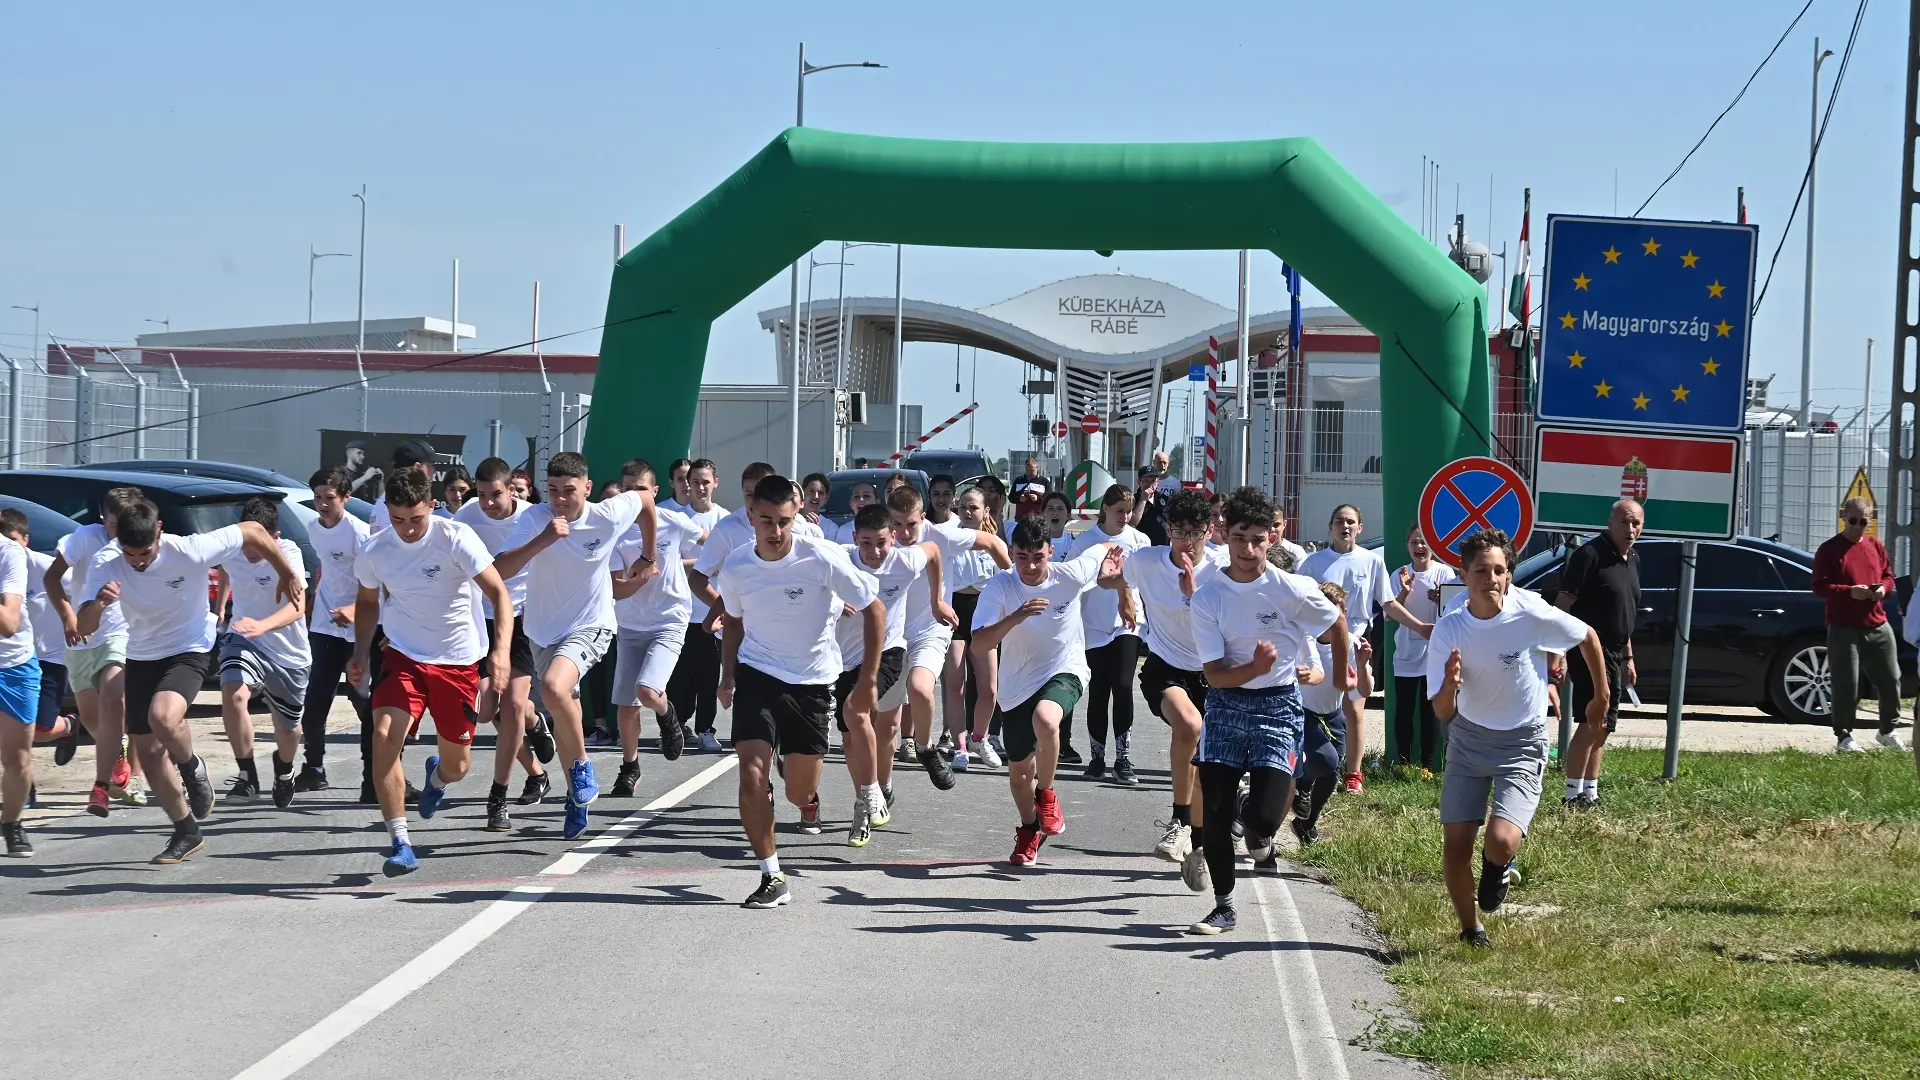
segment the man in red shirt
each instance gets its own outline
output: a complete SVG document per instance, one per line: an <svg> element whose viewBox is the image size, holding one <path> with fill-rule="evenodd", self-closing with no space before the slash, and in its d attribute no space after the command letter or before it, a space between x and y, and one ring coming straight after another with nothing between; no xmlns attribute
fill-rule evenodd
<svg viewBox="0 0 1920 1080"><path fill-rule="evenodd" d="M1862 665L1879 696L1879 745L1896 750L1903 746L1893 733L1901 708L1896 636L1881 601L1896 588L1888 555L1880 540L1865 533L1877 513L1866 499L1849 499L1842 508L1844 531L1823 543L1816 552L1812 576L1812 590L1825 601L1830 671L1832 676L1831 718L1836 738L1836 753L1862 750L1852 738Z"/></svg>

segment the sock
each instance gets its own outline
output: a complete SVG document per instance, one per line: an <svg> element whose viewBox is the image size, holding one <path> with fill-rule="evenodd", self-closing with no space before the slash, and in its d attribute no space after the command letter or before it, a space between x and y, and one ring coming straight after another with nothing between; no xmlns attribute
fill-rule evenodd
<svg viewBox="0 0 1920 1080"><path fill-rule="evenodd" d="M508 792L508 786L503 783L493 783L489 790L489 802L504 802Z"/></svg>
<svg viewBox="0 0 1920 1080"><path fill-rule="evenodd" d="M1565 798L1572 799L1580 797L1584 790L1584 780L1576 778L1567 778L1565 782Z"/></svg>
<svg viewBox="0 0 1920 1080"><path fill-rule="evenodd" d="M1592 778L1584 781L1584 790L1587 795L1598 797L1599 792L1599 778Z"/></svg>
<svg viewBox="0 0 1920 1080"><path fill-rule="evenodd" d="M197 821L189 813L180 820L173 822L174 831L176 835L197 835L200 831Z"/></svg>
<svg viewBox="0 0 1920 1080"><path fill-rule="evenodd" d="M621 766L622 771L630 769L638 770L638 758L637 751L634 757L628 759L623 753L623 758Z"/></svg>
<svg viewBox="0 0 1920 1080"><path fill-rule="evenodd" d="M1130 757L1130 733L1125 734L1116 734L1114 743L1116 760Z"/></svg>
<svg viewBox="0 0 1920 1080"><path fill-rule="evenodd" d="M401 817L386 819L385 823L393 842L397 844L409 844L410 842L406 817Z"/></svg>
<svg viewBox="0 0 1920 1080"><path fill-rule="evenodd" d="M1095 759L1103 759L1105 755L1105 744L1099 741L1092 741L1090 744L1090 758Z"/></svg>
<svg viewBox="0 0 1920 1080"><path fill-rule="evenodd" d="M859 798L865 801L868 806L879 806L884 805L885 797L878 782L864 785L860 788L858 794Z"/></svg>
<svg viewBox="0 0 1920 1080"><path fill-rule="evenodd" d="M272 762L275 778L289 776L293 770L293 762L282 762L276 750L272 755Z"/></svg>
<svg viewBox="0 0 1920 1080"><path fill-rule="evenodd" d="M258 779L256 760L251 756L235 761L242 774L257 785Z"/></svg>
<svg viewBox="0 0 1920 1080"><path fill-rule="evenodd" d="M1495 880L1505 873L1506 867L1502 864L1498 864L1490 861L1483 855L1482 860L1481 881L1489 880L1490 876Z"/></svg>
<svg viewBox="0 0 1920 1080"><path fill-rule="evenodd" d="M1230 891L1224 894L1216 893L1215 895L1216 907L1231 910L1235 908L1234 893Z"/></svg>
<svg viewBox="0 0 1920 1080"><path fill-rule="evenodd" d="M1191 809L1190 804L1173 804L1172 810L1173 820L1177 823L1191 827Z"/></svg>
<svg viewBox="0 0 1920 1080"><path fill-rule="evenodd" d="M442 790L446 787L445 781L440 777L437 765L434 769L428 771L426 778L426 783L429 789L437 791Z"/></svg>
<svg viewBox="0 0 1920 1080"><path fill-rule="evenodd" d="M768 858L759 860L760 869L765 874L778 875L782 873L777 853Z"/></svg>

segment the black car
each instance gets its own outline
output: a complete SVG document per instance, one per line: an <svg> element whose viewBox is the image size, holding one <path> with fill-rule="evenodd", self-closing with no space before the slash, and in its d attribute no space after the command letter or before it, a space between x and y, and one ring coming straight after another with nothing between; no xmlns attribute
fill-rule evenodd
<svg viewBox="0 0 1920 1080"><path fill-rule="evenodd" d="M853 487L861 482L871 484L877 494L883 493L886 479L897 471L907 476L924 500L928 497L931 482L928 474L918 470L900 469L864 468L837 471L829 474L830 492L827 502L822 509L822 516L843 524L852 517L851 499Z"/></svg>
<svg viewBox="0 0 1920 1080"><path fill-rule="evenodd" d="M1688 703L1753 707L1794 722L1826 724L1830 708L1831 677L1826 655L1824 602L1811 591L1812 554L1771 540L1743 536L1731 542L1699 541L1686 691ZM1674 648L1681 541L1642 538L1635 546L1640 558L1642 604L1633 643L1640 698L1650 701L1666 700ZM1522 560L1513 581L1553 601L1570 547L1564 546ZM1899 652L1906 694L1915 684L1915 649L1902 641ZM1863 690L1862 701L1872 701L1872 690Z"/></svg>
<svg viewBox="0 0 1920 1080"><path fill-rule="evenodd" d="M28 519L30 550L50 555L54 554L61 540L79 527L78 523L40 504L21 498L0 494L0 510L15 509L23 513Z"/></svg>
<svg viewBox="0 0 1920 1080"><path fill-rule="evenodd" d="M207 533L238 522L246 501L258 495L282 502L286 493L274 488L194 476L85 469L0 470L0 494L31 500L82 525L98 522L100 502L108 489L124 486L139 487L157 507L165 532L181 535ZM309 569L317 564L317 557L301 529L284 528L282 533L299 547Z"/></svg>
<svg viewBox="0 0 1920 1080"><path fill-rule="evenodd" d="M984 452L976 450L924 450L904 455L900 464L904 469L921 471L930 477L944 474L952 477L956 485L992 473L992 464Z"/></svg>
<svg viewBox="0 0 1920 1080"><path fill-rule="evenodd" d="M310 512L299 515L305 523L313 519L311 490L308 483L276 470L227 462L199 459L154 459L148 458L73 466L78 469L152 473L203 477L262 487L276 488L285 492L288 503L304 507ZM346 501L346 512L363 522L371 521L372 504L358 498L349 497Z"/></svg>

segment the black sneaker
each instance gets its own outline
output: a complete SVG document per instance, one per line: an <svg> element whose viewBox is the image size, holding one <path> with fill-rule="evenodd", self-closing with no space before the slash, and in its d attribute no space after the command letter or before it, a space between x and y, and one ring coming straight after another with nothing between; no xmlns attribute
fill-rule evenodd
<svg viewBox="0 0 1920 1080"><path fill-rule="evenodd" d="M4 836L6 857L14 858L30 858L35 852L26 836L23 823L18 821L0 823L0 835Z"/></svg>
<svg viewBox="0 0 1920 1080"><path fill-rule="evenodd" d="M679 758L685 749L686 733L685 727L671 707L668 712L657 717L660 739L661 752L664 759L671 761Z"/></svg>
<svg viewBox="0 0 1920 1080"><path fill-rule="evenodd" d="M1058 763L1063 764L1082 764L1084 760L1078 751L1069 744L1063 743L1059 752Z"/></svg>
<svg viewBox="0 0 1920 1080"><path fill-rule="evenodd" d="M1113 769L1113 778L1116 783L1129 786L1133 786L1139 783L1130 757L1122 755L1116 758Z"/></svg>
<svg viewBox="0 0 1920 1080"><path fill-rule="evenodd" d="M1238 792L1234 819L1230 826L1231 835L1236 840L1243 840L1246 834L1245 827L1246 805L1249 799L1249 794L1245 791Z"/></svg>
<svg viewBox="0 0 1920 1080"><path fill-rule="evenodd" d="M154 864L167 865L180 863L204 847L204 840L198 827L189 819L178 824L164 849L150 861Z"/></svg>
<svg viewBox="0 0 1920 1080"><path fill-rule="evenodd" d="M1311 816L1311 796L1306 784L1300 784L1296 786L1292 802L1292 814L1295 819L1303 819Z"/></svg>
<svg viewBox="0 0 1920 1080"><path fill-rule="evenodd" d="M549 725L543 720L536 720L536 724L525 732L525 741L541 764L548 764L555 758L556 744Z"/></svg>
<svg viewBox="0 0 1920 1080"><path fill-rule="evenodd" d="M951 790L956 782L950 763L940 755L937 749L922 750L918 755L920 761L927 771L934 786L940 790Z"/></svg>
<svg viewBox="0 0 1920 1080"><path fill-rule="evenodd" d="M636 788L640 780L641 772L638 760L621 763L616 780L607 794L612 798L632 798L635 794Z"/></svg>
<svg viewBox="0 0 1920 1080"><path fill-rule="evenodd" d="M1317 826L1308 824L1299 818L1295 818L1290 823L1293 832L1299 842L1303 846L1310 845L1318 841Z"/></svg>
<svg viewBox="0 0 1920 1080"><path fill-rule="evenodd" d="M374 786L370 780L363 780L360 789L358 800L359 804L368 805L375 804L379 801Z"/></svg>
<svg viewBox="0 0 1920 1080"><path fill-rule="evenodd" d="M272 799L276 808L285 809L292 803L296 788L296 784L292 772L275 776L272 791Z"/></svg>
<svg viewBox="0 0 1920 1080"><path fill-rule="evenodd" d="M505 793L501 792L497 795L490 794L486 806L487 819L482 831L493 833L508 833L511 829L511 821L507 807Z"/></svg>
<svg viewBox="0 0 1920 1080"><path fill-rule="evenodd" d="M1579 809L1588 810L1599 809L1603 804L1600 796L1597 792L1582 795L1577 801Z"/></svg>
<svg viewBox="0 0 1920 1080"><path fill-rule="evenodd" d="M259 786L255 780L244 773L235 777L225 795L226 800L237 802L249 802L258 797L259 793Z"/></svg>
<svg viewBox="0 0 1920 1080"><path fill-rule="evenodd" d="M324 768L305 764L294 778L294 791L299 792L309 792L329 789L329 782Z"/></svg>
<svg viewBox="0 0 1920 1080"><path fill-rule="evenodd" d="M528 775L522 792L516 801L519 805L539 805L550 791L550 780L546 773Z"/></svg>
<svg viewBox="0 0 1920 1080"><path fill-rule="evenodd" d="M1478 905L1482 911L1490 913L1498 910L1506 899L1512 883L1519 880L1520 875L1511 861L1504 866L1496 866L1483 859L1482 873L1477 892Z"/></svg>
<svg viewBox="0 0 1920 1080"><path fill-rule="evenodd" d="M1490 949L1490 940L1484 927L1477 927L1468 931L1462 931L1459 935L1459 940L1471 948L1480 949Z"/></svg>
<svg viewBox="0 0 1920 1080"><path fill-rule="evenodd" d="M1562 807L1566 810L1577 810L1583 808L1584 804L1584 796L1568 796L1563 798Z"/></svg>
<svg viewBox="0 0 1920 1080"><path fill-rule="evenodd" d="M935 749L945 758L950 760L954 752L954 744L951 733L947 731L942 731L936 743Z"/></svg>
<svg viewBox="0 0 1920 1080"><path fill-rule="evenodd" d="M1090 780L1099 780L1104 778L1106 774L1106 764L1103 755L1096 754L1084 766L1083 776ZM1064 752L1060 761L1065 762Z"/></svg>
<svg viewBox="0 0 1920 1080"><path fill-rule="evenodd" d="M763 873L759 888L743 902L741 907L751 909L770 909L788 904L792 900L786 876L782 874L771 874Z"/></svg>
<svg viewBox="0 0 1920 1080"><path fill-rule="evenodd" d="M69 726L68 734L56 740L53 758L54 766L64 766L70 763L77 752L79 741L78 742L79 723L77 717L69 715L65 718Z"/></svg>

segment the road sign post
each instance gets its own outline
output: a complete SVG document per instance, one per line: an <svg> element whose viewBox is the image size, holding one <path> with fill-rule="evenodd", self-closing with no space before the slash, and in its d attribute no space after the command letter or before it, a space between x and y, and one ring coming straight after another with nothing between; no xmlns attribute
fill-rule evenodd
<svg viewBox="0 0 1920 1080"><path fill-rule="evenodd" d="M1095 413L1088 413L1081 419L1080 426L1084 434L1091 435L1099 433L1102 426L1100 418Z"/></svg>
<svg viewBox="0 0 1920 1080"><path fill-rule="evenodd" d="M1054 438L1061 439L1066 437L1068 433L1068 426L1062 421L1055 421L1052 427L1052 434Z"/></svg>

